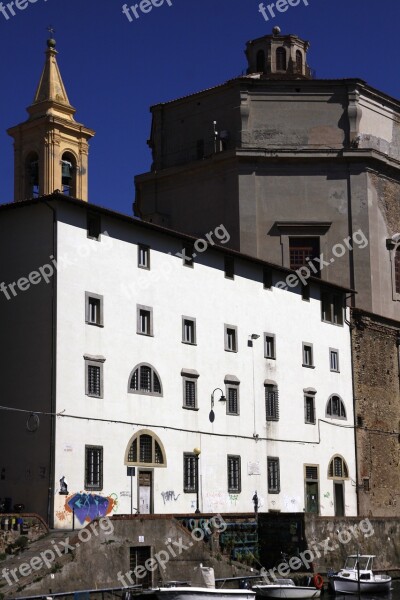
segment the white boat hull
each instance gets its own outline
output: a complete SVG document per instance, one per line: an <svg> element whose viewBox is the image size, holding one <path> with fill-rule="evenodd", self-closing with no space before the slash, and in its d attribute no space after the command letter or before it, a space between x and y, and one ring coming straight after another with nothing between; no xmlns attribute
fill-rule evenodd
<svg viewBox="0 0 400 600"><path fill-rule="evenodd" d="M281 585L261 585L253 586L253 590L257 592L260 596L271 598L294 599L298 599L319 598L321 593L322 592L314 587L299 586L287 585L289 586Z"/></svg>
<svg viewBox="0 0 400 600"><path fill-rule="evenodd" d="M390 591L391 587L391 577L382 577L376 574L373 579L360 581L360 592L364 594L386 593ZM335 593L352 594L358 594L358 585L357 580L338 576L334 576L329 579Z"/></svg>
<svg viewBox="0 0 400 600"><path fill-rule="evenodd" d="M153 589L152 593L157 596L157 600L254 600L256 593L250 590L221 589L198 587L171 587L169 588L163 588Z"/></svg>

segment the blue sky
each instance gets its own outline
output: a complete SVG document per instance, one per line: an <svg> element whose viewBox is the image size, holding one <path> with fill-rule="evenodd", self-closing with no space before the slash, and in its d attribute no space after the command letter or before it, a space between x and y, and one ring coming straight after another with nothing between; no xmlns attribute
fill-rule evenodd
<svg viewBox="0 0 400 600"><path fill-rule="evenodd" d="M0 106L0 203L13 200L13 154L12 141L4 130L26 119L26 108L32 101L43 65L48 24L56 29L58 61L71 103L77 110L76 119L97 132L91 144L89 160L89 198L91 202L130 214L134 195L133 176L149 170L152 157L146 143L150 133L150 105L169 100L221 83L242 73L246 66L244 51L246 41L271 32L273 25L279 25L283 33L293 33L310 41L309 62L320 78L358 77L396 98L400 99L400 82L398 64L398 25L400 21L400 0L307 0L294 7L266 22L258 11L259 0L170 0L172 7L165 3L131 22L122 12L123 0L30 0L25 10L18 10L7 20L0 12L1 83Z"/></svg>

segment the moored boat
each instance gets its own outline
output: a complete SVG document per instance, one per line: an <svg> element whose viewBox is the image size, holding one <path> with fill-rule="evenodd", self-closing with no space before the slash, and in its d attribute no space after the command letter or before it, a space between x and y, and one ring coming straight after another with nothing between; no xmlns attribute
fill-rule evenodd
<svg viewBox="0 0 400 600"><path fill-rule="evenodd" d="M196 573L200 578L201 585L195 586L190 585L184 586L171 584L167 587L152 588L151 593L155 595L158 600L250 600L255 600L256 592L248 589L235 589L215 588L215 582L214 571L212 567L206 567L200 566ZM197 581L192 582L197 584Z"/></svg>
<svg viewBox="0 0 400 600"><path fill-rule="evenodd" d="M345 563L344 568L337 573L328 575L330 584L335 593L352 594L365 593L363 594L385 593L389 592L391 588L391 577L385 574L374 574L372 568L375 555L349 555Z"/></svg>
<svg viewBox="0 0 400 600"><path fill-rule="evenodd" d="M299 600L299 599L320 598L321 590L313 586L297 586L292 579L286 578L281 579L274 579L273 583L263 584L257 584L252 586L252 589L260 596L272 598L283 598Z"/></svg>

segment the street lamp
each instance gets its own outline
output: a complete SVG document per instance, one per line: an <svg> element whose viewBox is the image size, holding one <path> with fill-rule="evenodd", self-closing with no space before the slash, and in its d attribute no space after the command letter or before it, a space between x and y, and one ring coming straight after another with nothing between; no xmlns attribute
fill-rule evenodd
<svg viewBox="0 0 400 600"><path fill-rule="evenodd" d="M196 463L195 472L195 478L196 500L196 508L195 513L198 514L200 513L199 504L199 455L201 454L201 450L198 447L194 448L193 452L195 456Z"/></svg>
<svg viewBox="0 0 400 600"><path fill-rule="evenodd" d="M221 395L219 399L219 402L226 402L226 398L223 392L220 388L215 388L212 393L211 396L211 410L209 414L209 419L211 423L213 423L215 419L215 414L213 410L214 406L214 395L216 391L220 391Z"/></svg>

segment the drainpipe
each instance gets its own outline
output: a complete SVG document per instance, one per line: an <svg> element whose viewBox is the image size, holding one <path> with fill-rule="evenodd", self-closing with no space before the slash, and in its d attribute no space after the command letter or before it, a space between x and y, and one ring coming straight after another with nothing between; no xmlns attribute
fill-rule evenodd
<svg viewBox="0 0 400 600"><path fill-rule="evenodd" d="M51 319L52 323L51 378L50 429L50 450L49 473L48 502L47 500L47 522L50 528L54 528L54 513L53 509L55 482L55 450L56 428L56 419L55 415L56 407L56 351L57 329L57 271L56 269L52 280L52 314ZM43 203L53 212L53 244L52 255L57 262L57 214L55 208L46 201Z"/></svg>

